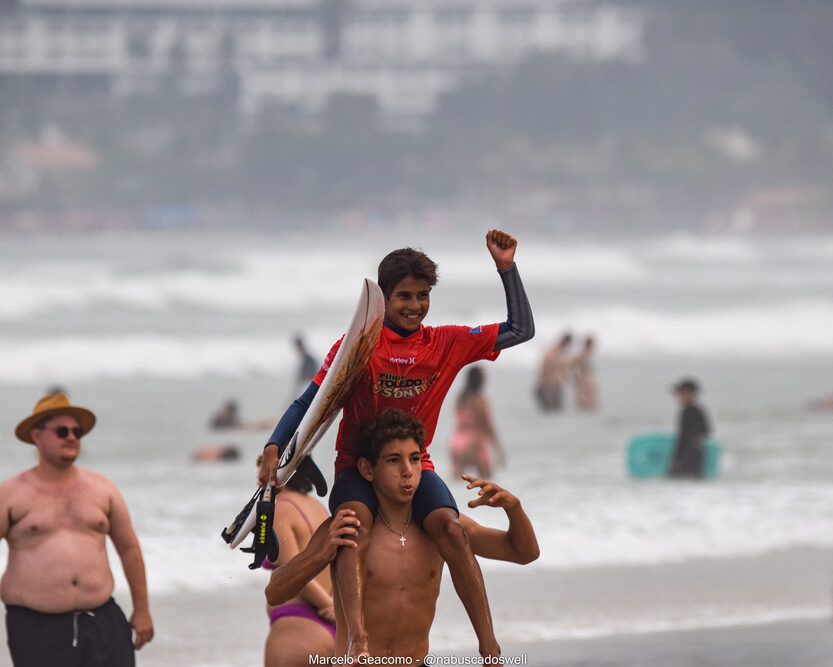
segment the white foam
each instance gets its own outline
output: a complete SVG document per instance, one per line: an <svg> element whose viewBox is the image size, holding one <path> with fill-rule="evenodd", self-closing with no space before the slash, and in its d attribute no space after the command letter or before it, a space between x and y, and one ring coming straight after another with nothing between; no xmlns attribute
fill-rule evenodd
<svg viewBox="0 0 833 667"><path fill-rule="evenodd" d="M133 335L128 336L72 337L35 340L0 339L0 381L10 383L40 381L45 377L60 377L64 382L104 378L157 377L162 378L194 378L213 374L234 377L250 374L275 373L288 367L295 359L290 356L286 343L266 336L221 338L190 336Z"/></svg>
<svg viewBox="0 0 833 667"><path fill-rule="evenodd" d="M101 254L77 248L71 258L49 258L0 267L0 320L23 322L48 312L120 309L174 314L182 306L220 313L287 313L311 307L349 309L363 277L374 277L381 251L356 236L322 245L313 238L296 238L285 244L270 238L244 242L233 236L206 249L206 243L189 245L186 239L171 238L169 251L188 259L182 269L174 258L164 262L148 249L135 252L129 238L103 246L109 259L101 259ZM825 287L833 283L828 261L833 255L833 244L823 239L792 240L779 243L749 238L672 236L643 241L605 241L581 239L521 238L518 254L519 267L530 292L546 288L568 292L577 288L614 289L620 306L644 293L693 286L708 290L735 288L756 292L770 285L795 290L798 296L808 287ZM427 251L439 262L441 294L467 293L472 286L498 285L489 255L479 240L444 238ZM543 315L537 303L536 316Z"/></svg>
<svg viewBox="0 0 833 667"><path fill-rule="evenodd" d="M599 343L599 354L615 357L632 357L662 355L716 358L728 356L753 358L764 357L788 358L805 355L833 355L833 338L827 334L833 329L833 300L818 298L696 310L672 311L609 303L566 311L558 314L540 313L536 315L536 326L539 331L561 331L566 329L596 332ZM553 341L540 338L524 349L538 360L544 347Z"/></svg>
<svg viewBox="0 0 833 667"><path fill-rule="evenodd" d="M702 358L789 358L833 355L833 300L807 299L801 301L677 313L611 304L554 314L540 313L535 318L539 331L580 330L599 334L599 354L603 357L623 358L668 356ZM191 378L214 374L233 377L283 371L294 362L294 351L288 346L289 335L225 336L201 335L189 332L184 334L144 334L71 336L34 338L0 337L0 383L41 381L42 377L60 377L67 381L106 378L154 377ZM541 337L505 355L505 363L526 366L536 365L549 341ZM322 355L340 335L335 327L310 331L310 340ZM480 322L490 321L484 313Z"/></svg>
<svg viewBox="0 0 833 667"><path fill-rule="evenodd" d="M633 483L621 486L584 488L565 483L542 489L533 487L524 491L524 506L536 528L542 556L529 568L547 570L566 570L578 568L629 565L653 565L705 558L724 558L756 556L784 549L810 547L833 548L833 491L822 484L738 484L681 485L659 480L642 484ZM501 517L478 515L480 523L495 521L500 525ZM490 561L484 564L484 570L508 567L503 564Z"/></svg>
<svg viewBox="0 0 833 667"><path fill-rule="evenodd" d="M748 237L726 236L693 236L689 234L675 234L668 237L654 240L645 245L645 254L655 260L670 260L681 262L699 264L746 264L759 261L762 257L760 246L756 244L754 239Z"/></svg>
<svg viewBox="0 0 833 667"><path fill-rule="evenodd" d="M829 616L829 608L825 606L807 606L809 607L771 609L767 607L738 610L728 610L711 607L699 609L688 607L681 613L672 617L655 618L635 617L630 614L616 614L603 618L567 623L532 621L503 623L500 629L518 643L567 639L588 639L625 634L642 634L684 630L729 628L789 621L819 619Z"/></svg>
<svg viewBox="0 0 833 667"><path fill-rule="evenodd" d="M650 275L649 269L633 250L617 248L603 244L538 242L524 246L518 261L524 282L530 285L540 284L564 287L585 284L613 285L637 283L647 280ZM465 253L445 254L440 263L442 285L475 285L494 278L494 266L484 251L481 257L470 251Z"/></svg>
<svg viewBox="0 0 833 667"><path fill-rule="evenodd" d="M173 539L144 535L140 536L141 545L147 573L148 590L154 595L171 595L182 592L213 592L225 588L247 588L261 591L268 580L269 571L262 569L251 570L247 567L252 561L252 555L231 549L221 541L218 527L213 532L203 535L189 534L186 539L180 535L177 545ZM130 593L120 562L112 545L108 540L108 553L114 577L116 592ZM245 540L244 547L251 543L251 538Z"/></svg>
<svg viewBox="0 0 833 667"><path fill-rule="evenodd" d="M153 311L168 310L185 305L201 308L235 312L273 312L314 302L320 306L350 302L359 292L364 266L369 264L362 255L346 251L333 256L323 255L310 262L303 254L285 251L277 256L261 252L245 252L233 258L229 269L211 267L176 270L167 268L147 273L122 273L117 263L87 262L36 263L0 274L0 319L19 320L51 310L110 307L114 306ZM346 280L344 275L356 275L355 281Z"/></svg>

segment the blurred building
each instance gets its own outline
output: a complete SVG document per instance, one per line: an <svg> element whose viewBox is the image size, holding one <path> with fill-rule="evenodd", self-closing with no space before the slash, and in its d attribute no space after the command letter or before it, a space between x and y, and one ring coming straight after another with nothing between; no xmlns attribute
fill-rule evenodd
<svg viewBox="0 0 833 667"><path fill-rule="evenodd" d="M48 80L71 79L119 94L154 93L172 85L185 94L206 94L231 85L242 113L253 113L274 101L304 112L316 112L332 93L364 94L374 97L385 114L418 117L431 111L442 93L452 90L467 76L494 71L539 53L561 52L577 58L603 59L638 58L643 28L640 15L598 0L0 0L0 77L30 77Z"/></svg>

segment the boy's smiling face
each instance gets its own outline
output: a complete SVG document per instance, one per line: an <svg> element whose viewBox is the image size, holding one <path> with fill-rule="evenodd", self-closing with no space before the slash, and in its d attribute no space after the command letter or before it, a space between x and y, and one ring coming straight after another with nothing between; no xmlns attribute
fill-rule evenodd
<svg viewBox="0 0 833 667"><path fill-rule="evenodd" d="M408 276L395 285L390 297L386 300L385 309L385 318L390 324L410 332L416 331L427 314L430 306L430 295L431 287L427 280Z"/></svg>

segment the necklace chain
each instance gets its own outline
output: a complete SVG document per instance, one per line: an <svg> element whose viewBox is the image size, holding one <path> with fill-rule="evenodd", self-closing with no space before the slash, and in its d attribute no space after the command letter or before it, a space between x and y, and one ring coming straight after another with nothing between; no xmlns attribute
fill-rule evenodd
<svg viewBox="0 0 833 667"><path fill-rule="evenodd" d="M404 536L404 534L409 526L411 520L412 514L412 509L411 507L405 526L401 532L395 530L391 526L380 509L378 510L380 518L381 518L385 526L392 532L399 535L400 541L403 548L404 548L406 539Z"/></svg>

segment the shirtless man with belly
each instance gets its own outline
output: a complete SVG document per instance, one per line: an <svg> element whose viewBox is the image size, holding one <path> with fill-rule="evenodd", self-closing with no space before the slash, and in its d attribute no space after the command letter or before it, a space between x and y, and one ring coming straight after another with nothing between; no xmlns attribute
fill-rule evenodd
<svg viewBox="0 0 833 667"><path fill-rule="evenodd" d="M0 583L0 599L5 606L9 649L16 667L75 664L87 666L118 667L135 665L134 649L138 649L153 637L143 558L125 502L115 485L103 475L75 466L81 447L80 439L95 426L95 415L86 409L71 405L63 393L39 400L32 414L18 425L15 432L17 438L38 448L38 465L0 483L0 538L8 541L8 562ZM109 535L120 558L132 598L133 612L129 623L112 597L114 583L105 546Z"/></svg>

